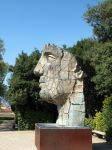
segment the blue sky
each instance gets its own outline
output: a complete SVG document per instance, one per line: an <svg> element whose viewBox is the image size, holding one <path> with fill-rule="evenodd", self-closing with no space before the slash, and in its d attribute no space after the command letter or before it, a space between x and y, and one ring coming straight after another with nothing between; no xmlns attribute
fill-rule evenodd
<svg viewBox="0 0 112 150"><path fill-rule="evenodd" d="M36 48L40 50L41 50L45 43L53 43L59 46L66 44L67 46L71 46L83 38L87 38L92 36L92 29L86 22L83 18L83 14L87 9L87 4L94 5L100 1L102 0L0 0L0 37L4 42L4 46L6 50L4 56L4 60L10 64L14 65L16 58L20 54L22 50L28 53L29 54Z"/></svg>

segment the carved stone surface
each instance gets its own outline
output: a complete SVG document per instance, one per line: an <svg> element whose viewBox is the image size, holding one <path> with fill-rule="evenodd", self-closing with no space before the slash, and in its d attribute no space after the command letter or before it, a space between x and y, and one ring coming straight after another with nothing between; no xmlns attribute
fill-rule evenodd
<svg viewBox="0 0 112 150"><path fill-rule="evenodd" d="M57 105L58 113L59 113L58 118L56 123L60 125L74 126L78 126L79 125L83 126L84 122L85 112L85 104L83 92L83 72L78 65L77 62L76 58L70 53L61 48L57 47L58 46L47 44L49 45L45 45L44 49L43 49L41 57L39 61L34 70L35 75L36 74L40 74L40 81L39 79L41 91L40 92L40 97L44 100Z"/></svg>

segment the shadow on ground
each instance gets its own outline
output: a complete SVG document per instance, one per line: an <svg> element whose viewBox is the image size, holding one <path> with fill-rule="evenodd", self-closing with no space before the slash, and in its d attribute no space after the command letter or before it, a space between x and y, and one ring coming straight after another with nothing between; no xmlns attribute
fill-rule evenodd
<svg viewBox="0 0 112 150"><path fill-rule="evenodd" d="M91 150L112 150L112 145L106 144L108 143L102 142L104 143L94 143L93 145L93 149Z"/></svg>

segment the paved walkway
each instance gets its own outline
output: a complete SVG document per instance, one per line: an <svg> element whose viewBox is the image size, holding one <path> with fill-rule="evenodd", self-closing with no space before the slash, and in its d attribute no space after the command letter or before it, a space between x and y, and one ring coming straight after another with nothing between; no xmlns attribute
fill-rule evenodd
<svg viewBox="0 0 112 150"><path fill-rule="evenodd" d="M4 131L6 132L2 131L0 133L0 150L37 150L35 146L35 132L33 131ZM105 140L101 139L98 138L94 136L92 139L93 141L93 150L112 150L112 145L109 145L105 143Z"/></svg>
<svg viewBox="0 0 112 150"><path fill-rule="evenodd" d="M37 150L35 146L35 135L34 131L6 131L4 132L0 132L0 150Z"/></svg>

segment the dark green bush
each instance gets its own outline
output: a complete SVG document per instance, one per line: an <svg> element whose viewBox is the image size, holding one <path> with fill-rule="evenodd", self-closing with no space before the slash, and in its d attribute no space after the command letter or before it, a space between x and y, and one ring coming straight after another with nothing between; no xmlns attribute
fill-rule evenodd
<svg viewBox="0 0 112 150"><path fill-rule="evenodd" d="M43 123L47 122L45 123L52 122L53 122L53 119L49 111L48 113L45 112L32 110L30 109L29 109L23 113L18 111L17 113L18 127L19 130L30 129L34 129L35 127L35 123Z"/></svg>
<svg viewBox="0 0 112 150"><path fill-rule="evenodd" d="M112 144L112 127L110 127L106 132L106 140L108 143Z"/></svg>
<svg viewBox="0 0 112 150"><path fill-rule="evenodd" d="M102 113L104 120L104 121L106 128L106 138L107 142L112 143L112 96L107 98L106 98L103 103L103 109Z"/></svg>
<svg viewBox="0 0 112 150"><path fill-rule="evenodd" d="M103 107L102 112L96 112L94 119L92 118L85 118L85 125L91 127L93 129L101 131L106 132L106 138L107 142L112 143L112 97L109 97L105 99L103 103Z"/></svg>

